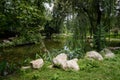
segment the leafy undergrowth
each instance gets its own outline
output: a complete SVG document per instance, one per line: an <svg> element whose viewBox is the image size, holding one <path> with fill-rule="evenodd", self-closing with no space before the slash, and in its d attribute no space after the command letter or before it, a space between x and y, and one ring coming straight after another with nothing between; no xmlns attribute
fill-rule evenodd
<svg viewBox="0 0 120 80"><path fill-rule="evenodd" d="M49 62L45 62L45 65L41 68L43 69L35 70L30 69L26 70L21 70L17 73L12 75L10 75L6 77L1 78L0 80L120 80L120 57L120 53L119 53L120 51L118 51L115 58L113 59L107 59L103 61L91 61L84 59L80 59L78 63L80 67L80 70L76 72L77 71L66 70L68 71L61 70L63 69L53 68L51 69L47 67L51 64Z"/></svg>

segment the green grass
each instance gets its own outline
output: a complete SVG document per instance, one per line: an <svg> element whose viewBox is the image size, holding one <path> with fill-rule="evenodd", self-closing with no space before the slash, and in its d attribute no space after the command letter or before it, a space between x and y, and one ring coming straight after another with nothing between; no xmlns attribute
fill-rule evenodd
<svg viewBox="0 0 120 80"><path fill-rule="evenodd" d="M35 70L30 69L28 70L22 70L16 73L17 74L10 75L6 77L1 78L0 80L120 80L120 51L116 51L117 53L115 58L113 59L107 59L103 61L91 61L84 59L80 59L78 63L80 67L80 70L76 72L77 71L70 71L72 70L65 71L61 69L55 68L50 69L47 67L51 64L50 62L46 62L45 65L41 68L43 69Z"/></svg>

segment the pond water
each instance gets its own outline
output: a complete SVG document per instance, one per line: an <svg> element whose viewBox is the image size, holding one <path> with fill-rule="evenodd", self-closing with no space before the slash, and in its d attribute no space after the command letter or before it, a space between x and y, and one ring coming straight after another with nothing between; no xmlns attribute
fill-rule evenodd
<svg viewBox="0 0 120 80"><path fill-rule="evenodd" d="M23 61L28 58L34 59L36 54L36 53L40 52L41 48L41 44L36 44L32 45L28 45L16 47L9 48L5 48L1 49L0 56L0 61L5 60L8 62L17 63L17 64L21 62L22 61ZM56 39L47 39L43 40L47 49L50 51L54 50L55 49L62 49L63 48L66 41L65 39L58 40Z"/></svg>

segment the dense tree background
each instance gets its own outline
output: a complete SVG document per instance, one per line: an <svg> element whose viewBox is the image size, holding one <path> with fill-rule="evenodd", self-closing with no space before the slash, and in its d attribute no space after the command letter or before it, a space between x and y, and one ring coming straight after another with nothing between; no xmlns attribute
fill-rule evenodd
<svg viewBox="0 0 120 80"><path fill-rule="evenodd" d="M102 44L105 44L106 34L110 34L110 30L113 29L117 28L118 31L120 26L119 24L120 18L120 1L118 0L30 0L32 1L26 0L1 0L0 3L0 34L3 39L3 37L7 38L11 36L23 36L25 37L29 35L35 34L42 33L42 32L46 34L46 37L50 38L51 37L53 33L59 33L64 32L64 29L68 34L68 32L73 33L73 35L72 39L69 44L71 47L72 48L83 47L81 48L85 49L87 38L89 35L91 39L93 36L93 47L99 51L100 50L106 46ZM46 9L45 3L49 4L49 5L53 4L54 5L52 10L50 13L50 11Z"/></svg>

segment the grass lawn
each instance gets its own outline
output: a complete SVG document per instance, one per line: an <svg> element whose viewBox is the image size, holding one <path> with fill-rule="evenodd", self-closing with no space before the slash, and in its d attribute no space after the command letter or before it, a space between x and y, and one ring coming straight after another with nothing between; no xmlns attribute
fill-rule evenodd
<svg viewBox="0 0 120 80"><path fill-rule="evenodd" d="M21 70L18 72L14 74L10 75L6 77L1 78L0 80L120 80L120 51L117 51L116 53L116 57L113 59L108 59L101 61L91 61L84 59L80 59L78 63L79 63L80 69L80 70L76 72L71 70L64 71L64 70L56 68L49 69L48 66L51 64L48 62L46 62L43 68L42 66L42 69L36 70L29 69L27 70Z"/></svg>

